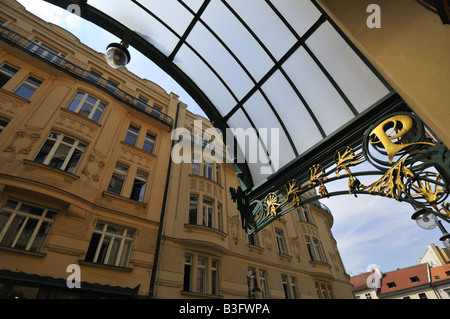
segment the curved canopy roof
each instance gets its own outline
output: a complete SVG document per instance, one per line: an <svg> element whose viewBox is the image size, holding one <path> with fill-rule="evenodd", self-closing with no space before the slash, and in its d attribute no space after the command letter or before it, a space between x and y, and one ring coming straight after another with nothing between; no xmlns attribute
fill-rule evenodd
<svg viewBox="0 0 450 319"><path fill-rule="evenodd" d="M213 0L90 0L78 2L81 7L81 16L122 38L127 31L132 31L133 38L130 44L156 63L183 86L205 112L217 128L253 128L258 132L259 152L258 161L254 161L245 139L236 139L246 158L246 166L243 170L246 175L249 187L256 185L288 163L305 155L306 151L333 135L389 94L392 90L356 50L314 0ZM76 1L63 1L45 0L65 8ZM263 133L260 128L268 128L268 134Z"/></svg>

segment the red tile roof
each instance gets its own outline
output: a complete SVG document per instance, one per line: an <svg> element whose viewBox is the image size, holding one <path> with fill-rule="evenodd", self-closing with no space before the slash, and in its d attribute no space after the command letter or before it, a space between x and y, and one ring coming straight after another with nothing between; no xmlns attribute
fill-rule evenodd
<svg viewBox="0 0 450 319"><path fill-rule="evenodd" d="M409 267L390 272L385 273L383 277L380 292L381 295L387 293L389 293L401 290L415 287L430 283L429 282L428 275L428 264L420 264L418 265Z"/></svg>
<svg viewBox="0 0 450 319"><path fill-rule="evenodd" d="M431 279L433 283L436 282L448 279L450 279L450 264L446 264L442 266L434 267L430 268L431 272Z"/></svg>
<svg viewBox="0 0 450 319"><path fill-rule="evenodd" d="M355 276L352 276L350 279L350 283L353 285L354 289L368 288L367 287L367 280L368 276L372 274L372 272L365 272L367 273L362 273Z"/></svg>

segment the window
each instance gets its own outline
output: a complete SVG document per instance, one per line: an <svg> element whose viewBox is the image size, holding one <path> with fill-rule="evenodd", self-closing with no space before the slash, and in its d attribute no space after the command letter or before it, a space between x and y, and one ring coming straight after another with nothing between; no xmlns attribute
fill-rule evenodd
<svg viewBox="0 0 450 319"><path fill-rule="evenodd" d="M221 170L219 165L216 165L216 182L219 184L221 184Z"/></svg>
<svg viewBox="0 0 450 319"><path fill-rule="evenodd" d="M331 286L332 285L320 282L315 282L316 289L319 299L332 299L334 298Z"/></svg>
<svg viewBox="0 0 450 319"><path fill-rule="evenodd" d="M290 277L290 283L292 291L293 297L295 299L299 299L299 294L298 292L296 278L292 277Z"/></svg>
<svg viewBox="0 0 450 319"><path fill-rule="evenodd" d="M212 162L209 162L205 160L203 164L203 175L204 177L212 180L213 178L213 167Z"/></svg>
<svg viewBox="0 0 450 319"><path fill-rule="evenodd" d="M146 108L148 104L148 99L145 98L140 96L141 97L138 97L136 101L136 105L139 109L146 110Z"/></svg>
<svg viewBox="0 0 450 319"><path fill-rule="evenodd" d="M36 252L40 252L42 248L56 216L57 212L52 210L12 199L8 199L0 211L0 244L4 246Z"/></svg>
<svg viewBox="0 0 450 319"><path fill-rule="evenodd" d="M388 282L387 284L388 288L392 288L396 287L396 283L394 282Z"/></svg>
<svg viewBox="0 0 450 319"><path fill-rule="evenodd" d="M0 134L3 131L9 122L9 121L3 118L0 118Z"/></svg>
<svg viewBox="0 0 450 319"><path fill-rule="evenodd" d="M127 267L129 260L135 231L127 228L100 222L96 226L91 239L85 259L87 261L104 264L123 267Z"/></svg>
<svg viewBox="0 0 450 319"><path fill-rule="evenodd" d="M222 204L218 203L211 199L201 197L200 200L198 195L194 195L190 194L190 201L188 217L188 223L192 225L200 225L221 230L222 230L223 224L222 217L223 219ZM215 205L217 205L217 210L214 210ZM198 206L201 204L201 207Z"/></svg>
<svg viewBox="0 0 450 319"><path fill-rule="evenodd" d="M203 226L212 227L214 227L214 218L213 201L212 201L208 199L203 199Z"/></svg>
<svg viewBox="0 0 450 319"><path fill-rule="evenodd" d="M216 295L218 294L218 261L214 259L212 259L211 262L211 294Z"/></svg>
<svg viewBox="0 0 450 319"><path fill-rule="evenodd" d="M268 289L266 278L266 273L264 270L260 270L258 271L259 277L259 287L261 290L261 298L263 299L267 299L269 298Z"/></svg>
<svg viewBox="0 0 450 319"><path fill-rule="evenodd" d="M105 89L113 93L115 93L117 91L119 84L120 83L117 83L111 80L107 80L105 85Z"/></svg>
<svg viewBox="0 0 450 319"><path fill-rule="evenodd" d="M191 291L191 281L193 276L192 271L192 262L193 256L189 254L186 254L185 257L184 273L183 286L183 291Z"/></svg>
<svg viewBox="0 0 450 319"><path fill-rule="evenodd" d="M138 171L136 174L133 185L130 198L131 199L141 202L143 201L144 194L147 182L148 176L148 174L141 172Z"/></svg>
<svg viewBox="0 0 450 319"><path fill-rule="evenodd" d="M419 293L418 295L419 299L428 299L426 293Z"/></svg>
<svg viewBox="0 0 450 319"><path fill-rule="evenodd" d="M199 256L197 262L197 292L202 293L206 293L206 258L204 257Z"/></svg>
<svg viewBox="0 0 450 319"><path fill-rule="evenodd" d="M44 144L34 159L35 162L44 164L73 174L76 170L86 149L86 145L72 138L59 133L51 132Z"/></svg>
<svg viewBox="0 0 450 319"><path fill-rule="evenodd" d="M317 261L325 262L324 255L323 257L322 250L319 243L317 239L313 238L313 244L314 246L317 259Z"/></svg>
<svg viewBox="0 0 450 319"><path fill-rule="evenodd" d="M252 233L254 234L249 234L248 237L248 242L250 245L259 246L259 241L257 235L257 233Z"/></svg>
<svg viewBox="0 0 450 319"><path fill-rule="evenodd" d="M219 260L205 256L190 254L185 254L183 285L183 291L198 292L198 293L218 295L219 291L219 277L218 273L219 269Z"/></svg>
<svg viewBox="0 0 450 319"><path fill-rule="evenodd" d="M162 109L163 108L153 105L151 114L156 117L159 118L161 117Z"/></svg>
<svg viewBox="0 0 450 319"><path fill-rule="evenodd" d="M365 299L372 299L372 297L371 293L365 293ZM405 299L404 297L403 299Z"/></svg>
<svg viewBox="0 0 450 319"><path fill-rule="evenodd" d="M100 101L100 100L93 97L85 93L78 92L69 105L67 109L77 113L94 121L98 123L105 109L105 104Z"/></svg>
<svg viewBox="0 0 450 319"><path fill-rule="evenodd" d="M321 246L318 240L314 238L312 240L308 235L305 239L307 247L307 248L310 258L311 261L316 261L325 262L325 259L322 251Z"/></svg>
<svg viewBox="0 0 450 319"><path fill-rule="evenodd" d="M140 129L140 128L132 124L130 124L124 141L129 144L133 146L135 146L137 141Z"/></svg>
<svg viewBox="0 0 450 319"><path fill-rule="evenodd" d="M298 216L300 221L305 221L311 223L312 223L312 220L309 212L307 208L308 207L301 206L296 209L297 211Z"/></svg>
<svg viewBox="0 0 450 319"><path fill-rule="evenodd" d="M128 167L125 166L120 164L116 164L114 171L112 176L107 190L112 193L119 195L121 195L122 191L128 172Z"/></svg>
<svg viewBox="0 0 450 319"><path fill-rule="evenodd" d="M416 282L420 281L418 277L416 276L412 277L410 277L411 282Z"/></svg>
<svg viewBox="0 0 450 319"><path fill-rule="evenodd" d="M0 87L3 87L18 71L18 69L14 67L7 64L4 64L0 69Z"/></svg>
<svg viewBox="0 0 450 319"><path fill-rule="evenodd" d="M156 137L152 134L148 132L147 131L146 136L144 141L143 150L151 154L153 154L155 144L156 140Z"/></svg>
<svg viewBox="0 0 450 319"><path fill-rule="evenodd" d="M200 175L200 157L195 155L192 158L191 174L196 175Z"/></svg>
<svg viewBox="0 0 450 319"><path fill-rule="evenodd" d="M285 296L285 299L291 299L291 295L288 283L288 279L286 275L281 275L283 288Z"/></svg>
<svg viewBox="0 0 450 319"><path fill-rule="evenodd" d="M189 213L188 220L189 224L197 224L198 212L198 197L196 196L192 196L191 194L190 199Z"/></svg>
<svg viewBox="0 0 450 319"><path fill-rule="evenodd" d="M27 49L43 58L56 64L58 64L64 59L64 55L48 46L37 40L33 40L27 47Z"/></svg>
<svg viewBox="0 0 450 319"><path fill-rule="evenodd" d="M88 72L86 76L86 79L94 83L99 83L101 81L102 77L103 76L99 73L95 71L92 70Z"/></svg>
<svg viewBox="0 0 450 319"><path fill-rule="evenodd" d="M283 232L280 230L275 230L275 233L277 245L278 251L281 254L285 254L286 256L288 252L287 251L284 240Z"/></svg>
<svg viewBox="0 0 450 319"><path fill-rule="evenodd" d="M35 77L30 75L22 83L14 92L17 95L25 99L29 99L37 89L42 83L43 81Z"/></svg>

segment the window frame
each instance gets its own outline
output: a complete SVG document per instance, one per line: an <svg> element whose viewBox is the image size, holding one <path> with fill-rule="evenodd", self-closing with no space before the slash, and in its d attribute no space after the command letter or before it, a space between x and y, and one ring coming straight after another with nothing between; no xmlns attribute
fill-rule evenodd
<svg viewBox="0 0 450 319"><path fill-rule="evenodd" d="M67 135L55 131L51 131L39 150L36 154L33 161L51 167L73 174L76 172L80 164L83 159L83 156L87 149L88 145L82 142L77 139ZM55 158L55 154L59 149L61 145L70 147L69 151L64 155L64 160L59 168L55 166L50 165ZM77 150L81 153L78 160L76 164L72 170L70 170L71 165L69 165L74 155ZM37 158L43 151L45 147L49 147L51 145L49 150L42 161L38 161ZM66 137L73 140L73 144L63 141ZM56 138L52 137L54 135L58 136Z"/></svg>
<svg viewBox="0 0 450 319"><path fill-rule="evenodd" d="M29 74L17 87L13 92L14 94L27 100L29 100L34 94L42 84L45 81L34 75L30 74ZM24 93L20 92L18 92L23 90L25 90ZM28 94L23 94L26 92ZM38 83L37 85L34 83ZM31 92L31 94L28 93ZM25 91L28 90L30 91Z"/></svg>
<svg viewBox="0 0 450 319"><path fill-rule="evenodd" d="M279 254L288 255L288 251L284 236L284 232L280 229L276 228L275 231L275 237L277 245L278 252Z"/></svg>
<svg viewBox="0 0 450 319"><path fill-rule="evenodd" d="M85 261L118 267L127 268L129 264L134 242L136 231L135 229L130 228L109 223L101 221L98 221L93 231L87 252L85 257ZM119 241L119 245L113 256L113 264L110 263L111 252L112 252L114 243L117 238ZM122 229L122 234L116 234L108 230L109 227ZM93 240L95 235L100 235L98 242ZM106 246L103 246L106 241L107 247L105 252L101 250ZM125 245L128 241L128 251L124 250ZM95 248L95 252L91 259L93 248ZM108 240L104 241L107 236ZM98 260L100 256L101 261ZM125 259L124 254L126 254Z"/></svg>
<svg viewBox="0 0 450 319"><path fill-rule="evenodd" d="M14 66L6 62L4 62L0 68L0 72L4 77L3 79L9 78L5 81L3 80L1 80L5 82L2 85L0 82L0 87L2 88L19 72L20 68ZM5 66L9 67L5 69L7 69L10 71L15 72L12 74L9 72L3 70L3 69Z"/></svg>
<svg viewBox="0 0 450 319"><path fill-rule="evenodd" d="M0 216L5 215L8 217L2 228L0 228L0 242L2 246L28 251L37 252L41 252L51 231L54 222L58 214L57 210L23 201L10 198L8 198L0 209ZM31 219L37 220L24 248L15 247L18 242L24 233L24 230ZM29 206L35 209L42 210L42 213L39 215L27 212L21 210L24 205ZM10 231L13 231L11 235L14 238L11 243L7 245L2 242ZM18 218L19 224L16 226L12 225L18 216L23 218L21 222ZM6 206L9 201L11 203L16 202L14 208L8 207ZM44 222L47 223L47 228L40 232ZM35 242L39 234L42 234L40 240L41 242ZM17 233L10 227L17 227ZM32 250L33 246L37 243L39 245ZM52 215L52 218L47 216ZM9 213L9 218L7 215Z"/></svg>
<svg viewBox="0 0 450 319"><path fill-rule="evenodd" d="M95 122L99 123L106 109L106 103L95 97L87 93L80 91L78 91L72 99L67 107L68 110L78 114ZM81 112L86 104L91 108L87 116ZM78 102L75 107L71 107L75 100L79 101ZM95 103L88 101L89 98L94 99ZM95 117L96 114L101 114L96 120ZM82 95L81 97L78 95Z"/></svg>
<svg viewBox="0 0 450 319"><path fill-rule="evenodd" d="M184 254L183 290L183 292L187 292L211 295L218 296L220 289L220 260L217 258L209 255L186 252ZM203 264L199 261L204 260Z"/></svg>

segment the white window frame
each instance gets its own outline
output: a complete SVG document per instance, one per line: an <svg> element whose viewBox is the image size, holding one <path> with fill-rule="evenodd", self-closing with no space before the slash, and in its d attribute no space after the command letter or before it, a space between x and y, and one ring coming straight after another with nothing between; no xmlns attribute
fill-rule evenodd
<svg viewBox="0 0 450 319"><path fill-rule="evenodd" d="M69 110L76 113L88 118L89 119L93 120L98 123L102 117L106 108L106 104L101 101L101 100L94 97L93 96L83 92L77 92L70 102L68 107L66 108ZM85 104L90 105L91 109L88 115L81 114L80 112L82 108ZM100 112L100 116L97 121L93 119L93 118L97 111ZM72 104L75 100L78 101L78 105L73 109L70 108ZM95 100L94 104L86 99L91 98Z"/></svg>
<svg viewBox="0 0 450 319"><path fill-rule="evenodd" d="M281 254L288 255L288 252L284 237L284 235L283 231L279 229L275 229L275 234L278 251Z"/></svg>
<svg viewBox="0 0 450 319"><path fill-rule="evenodd" d="M120 163L116 163L114 170L109 183L108 186L107 191L114 194L118 195L122 195L123 190L128 176L129 171L129 167ZM113 189L115 188L110 188L111 180L116 176L123 178L123 180L121 188L118 192Z"/></svg>
<svg viewBox="0 0 450 319"><path fill-rule="evenodd" d="M82 160L85 150L86 152L87 145L83 143L72 137L56 132L51 132L45 141L42 145L39 151L36 155L35 160L36 161L37 154L38 156L45 145L49 140L54 142L49 152L46 156L42 164L49 165L60 145L70 146L69 152L65 156L64 162L59 169L73 174L77 169L79 165ZM81 155L76 165L73 169L73 171L66 170L68 164L74 154L75 150L81 151ZM62 140L66 137L74 140L73 144L69 144L69 143Z"/></svg>
<svg viewBox="0 0 450 319"><path fill-rule="evenodd" d="M48 224L48 228L47 232L43 234L44 236L40 245L38 248L31 251L38 252L42 250L57 214L57 211L52 209L13 199L8 199L1 209L1 216L8 214L10 214L2 229L0 229L0 244L4 240L7 233L16 217L23 217L25 218L19 228L12 242L7 247L15 248L21 236L24 232L25 227L30 219L37 220L37 223L23 250L30 251L41 229L41 227L44 222ZM22 211L21 209L23 205L31 206L43 211L40 216ZM7 206L9 202L11 205ZM16 203L14 207L12 206Z"/></svg>
<svg viewBox="0 0 450 319"><path fill-rule="evenodd" d="M135 234L135 230L128 228L124 227L103 222L98 222L94 231L94 233L99 234L100 236L92 262L121 267L127 267L130 259ZM106 253L103 258L103 261L99 261L100 254L105 237L109 239L109 243L107 248ZM123 229L121 234L115 234L108 231L108 226L121 228ZM111 256L112 249L115 241L119 241L118 249L115 256ZM124 251L125 244L129 244L128 252ZM114 259L114 263L109 263L110 256ZM126 261L120 265L120 263L123 258ZM122 256L124 253L128 255L124 257ZM92 238L90 244L91 246Z"/></svg>

